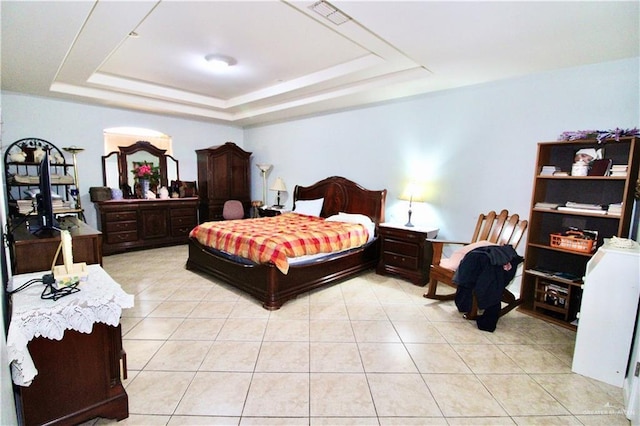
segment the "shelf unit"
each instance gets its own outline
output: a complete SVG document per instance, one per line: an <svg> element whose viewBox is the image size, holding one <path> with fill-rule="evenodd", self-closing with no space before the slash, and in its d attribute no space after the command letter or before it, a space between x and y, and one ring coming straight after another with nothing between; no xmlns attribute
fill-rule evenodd
<svg viewBox="0 0 640 426"><path fill-rule="evenodd" d="M587 263L606 237L630 237L634 200L634 190L639 173L640 153L637 137L622 137L618 140L608 139L599 142L595 140L584 140L539 143L536 163L521 292L523 303L518 310L570 329L576 330L575 321L579 312L583 280ZM626 176L571 176L541 175L542 166L550 165L557 166L563 171L570 171L575 153L582 148L603 149L603 158L611 159L613 165L627 165ZM591 252L574 251L550 245L550 234L564 231L571 227L598 232L598 239ZM568 201L605 206L622 202L622 209L619 215L556 210L551 208L537 208L536 204L542 202L564 205ZM568 274L576 278L567 279L566 275L559 276L555 273Z"/></svg>
<svg viewBox="0 0 640 426"><path fill-rule="evenodd" d="M76 199L71 194L71 189L76 186L73 174L73 164L68 164L62 152L53 144L45 140L36 138L25 138L12 143L7 149L4 156L6 188L9 212L12 217L23 216L19 211L18 200L25 200L25 191L39 188L39 170L40 162L36 157L38 149L49 152L51 173L54 178L51 183L52 191L58 194L62 200L68 202ZM74 208L54 209L54 214L64 214L71 213L82 214L82 210ZM19 153L24 153L23 161L14 161L14 156ZM59 176L58 180L54 176Z"/></svg>

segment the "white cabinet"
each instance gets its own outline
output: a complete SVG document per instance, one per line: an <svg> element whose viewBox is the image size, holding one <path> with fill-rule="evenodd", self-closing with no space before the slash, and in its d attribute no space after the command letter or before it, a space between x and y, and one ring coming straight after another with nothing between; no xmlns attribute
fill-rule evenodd
<svg viewBox="0 0 640 426"><path fill-rule="evenodd" d="M640 353L640 320L636 326L636 327L636 334L634 340L633 350L631 355L627 372L627 376L624 382L623 388L625 407L625 413L633 426L640 425Z"/></svg>
<svg viewBox="0 0 640 426"><path fill-rule="evenodd" d="M640 246L636 242L632 248L615 248L611 240L606 239L604 243L587 263L573 360L572 371L622 388L627 371L637 317L640 294Z"/></svg>

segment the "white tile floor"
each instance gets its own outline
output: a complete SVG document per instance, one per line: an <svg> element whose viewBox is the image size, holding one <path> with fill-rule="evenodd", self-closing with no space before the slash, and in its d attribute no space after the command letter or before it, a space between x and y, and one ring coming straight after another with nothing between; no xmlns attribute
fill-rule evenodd
<svg viewBox="0 0 640 426"><path fill-rule="evenodd" d="M501 319L494 334L478 330L473 322L463 320L451 302L437 302L422 298L423 289L402 280L368 272L354 279L307 294L271 312L241 292L184 268L187 255L186 245L107 256L103 266L126 291L135 295L136 306L122 313L123 342L128 358L129 377L125 382L129 400L130 417L121 424L142 425L367 425L580 424L629 425L623 413L622 390L570 372L575 333L513 311ZM111 420L97 419L85 424L112 424Z"/></svg>

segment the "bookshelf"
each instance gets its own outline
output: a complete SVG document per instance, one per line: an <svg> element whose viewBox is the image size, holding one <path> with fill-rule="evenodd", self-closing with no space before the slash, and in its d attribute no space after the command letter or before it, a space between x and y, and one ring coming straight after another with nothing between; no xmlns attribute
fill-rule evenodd
<svg viewBox="0 0 640 426"><path fill-rule="evenodd" d="M622 137L617 140L606 139L599 142L595 140L581 140L539 143L535 169L521 292L523 304L519 307L520 311L570 329L576 330L576 321L580 308L583 279L587 263L605 238L615 236L628 238L631 232L634 192L639 173L640 153L637 137ZM603 149L603 159L610 160L610 166L604 175L590 174L583 176L570 175L576 151L586 148ZM595 232L598 238L589 244L579 238L572 241L565 232L570 229ZM562 235L563 240L558 242L557 235Z"/></svg>

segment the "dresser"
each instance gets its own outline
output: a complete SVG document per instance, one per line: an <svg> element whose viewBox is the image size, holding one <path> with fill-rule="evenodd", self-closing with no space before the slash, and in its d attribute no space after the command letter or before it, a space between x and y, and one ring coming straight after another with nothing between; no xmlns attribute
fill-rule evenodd
<svg viewBox="0 0 640 426"><path fill-rule="evenodd" d="M250 187L250 174L249 170L251 153L243 150L232 142L228 142L224 144L204 149L196 150L197 159L199 198L199 222L218 220L223 220L222 212L225 201L234 199L241 201L244 207L246 217L251 208Z"/></svg>
<svg viewBox="0 0 640 426"><path fill-rule="evenodd" d="M55 230L47 231L34 235L27 228L26 224L22 223L12 230L11 237L12 269L13 273L18 274L38 271L51 270L51 266L61 241L60 232ZM73 257L75 262L84 262L88 264L102 264L102 234L97 230L92 228L77 218L69 216L57 219L61 229L68 230L72 238L73 246ZM62 264L63 259L60 255L55 264Z"/></svg>
<svg viewBox="0 0 640 426"><path fill-rule="evenodd" d="M438 228L408 227L402 225L389 223L381 223L378 228L378 235L381 241L381 250L379 262L376 269L377 273L383 275L398 275L408 280L414 284L422 286L427 284L429 280L429 271L432 252L427 239L437 238Z"/></svg>
<svg viewBox="0 0 640 426"><path fill-rule="evenodd" d="M100 228L102 232L102 250L105 255L136 249L166 246L186 243L189 232L198 224L197 213L198 199L194 197L188 198L158 199L141 199L111 200L95 203L97 209Z"/></svg>

